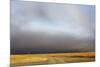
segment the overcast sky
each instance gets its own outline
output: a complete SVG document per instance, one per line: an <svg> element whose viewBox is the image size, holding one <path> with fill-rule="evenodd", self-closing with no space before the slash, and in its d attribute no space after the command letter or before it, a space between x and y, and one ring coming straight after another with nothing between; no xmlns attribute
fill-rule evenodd
<svg viewBox="0 0 100 67"><path fill-rule="evenodd" d="M95 6L91 5L83 5L67 4L53 3L49 3L26 1L11 1L11 53L40 53L57 52L72 52L89 51L95 51L94 43L95 43L94 35L95 33Z"/></svg>

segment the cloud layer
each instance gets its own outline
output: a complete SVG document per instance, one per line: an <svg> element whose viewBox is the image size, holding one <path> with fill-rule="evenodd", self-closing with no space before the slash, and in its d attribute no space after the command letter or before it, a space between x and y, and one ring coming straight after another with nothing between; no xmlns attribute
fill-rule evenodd
<svg viewBox="0 0 100 67"><path fill-rule="evenodd" d="M81 5L67 4L49 3L37 2L19 1L11 1L11 53L41 53L58 52L72 52L89 51L95 51L95 30L95 6L87 5Z"/></svg>

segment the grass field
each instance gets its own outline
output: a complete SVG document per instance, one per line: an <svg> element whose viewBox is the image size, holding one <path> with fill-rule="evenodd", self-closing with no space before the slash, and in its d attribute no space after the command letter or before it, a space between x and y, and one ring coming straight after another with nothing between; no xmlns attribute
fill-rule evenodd
<svg viewBox="0 0 100 67"><path fill-rule="evenodd" d="M49 64L57 64L61 63L59 64L64 63L69 63L73 62L71 63L78 62L86 62L95 61L95 52L83 52L79 53L61 53L47 54L25 54L21 55L23 54L19 55L11 55L10 59L11 61L11 67L21 66L30 65L34 65Z"/></svg>

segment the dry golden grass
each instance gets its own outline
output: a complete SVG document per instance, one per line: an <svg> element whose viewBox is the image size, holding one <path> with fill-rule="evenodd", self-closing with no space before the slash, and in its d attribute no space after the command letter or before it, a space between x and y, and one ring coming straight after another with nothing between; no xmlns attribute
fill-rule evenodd
<svg viewBox="0 0 100 67"><path fill-rule="evenodd" d="M48 64L63 63L78 62L84 62L95 61L95 52L84 52L80 53L61 53L47 54L30 54L16 55L11 55L10 60L11 58L11 66L14 65L14 66L27 65L33 65L44 64Z"/></svg>

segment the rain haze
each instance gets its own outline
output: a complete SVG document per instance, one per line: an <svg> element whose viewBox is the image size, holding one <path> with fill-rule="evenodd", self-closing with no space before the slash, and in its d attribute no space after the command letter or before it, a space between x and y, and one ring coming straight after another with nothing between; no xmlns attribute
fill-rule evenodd
<svg viewBox="0 0 100 67"><path fill-rule="evenodd" d="M34 53L55 53L72 52L88 52L95 51L95 6L91 5L86 5L70 4L52 3L43 2L25 1L11 1L11 18L10 29L11 37L10 35L11 41L11 54L17 54Z"/></svg>

